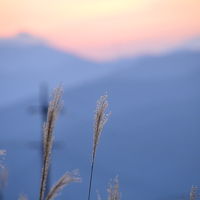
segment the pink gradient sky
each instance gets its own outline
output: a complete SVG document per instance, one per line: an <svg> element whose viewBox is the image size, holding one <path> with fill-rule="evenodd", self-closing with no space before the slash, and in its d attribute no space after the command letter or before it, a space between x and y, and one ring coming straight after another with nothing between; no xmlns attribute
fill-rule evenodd
<svg viewBox="0 0 200 200"><path fill-rule="evenodd" d="M160 52L178 45L186 40L200 35L200 0L72 0L0 0L0 37L9 37L22 32L26 32L45 39L50 44L54 46L90 59L101 60L132 56L133 55L144 53Z"/></svg>

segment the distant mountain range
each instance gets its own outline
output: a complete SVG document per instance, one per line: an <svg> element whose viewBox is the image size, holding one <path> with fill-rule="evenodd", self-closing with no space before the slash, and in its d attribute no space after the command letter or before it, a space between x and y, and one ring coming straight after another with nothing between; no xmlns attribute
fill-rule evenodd
<svg viewBox="0 0 200 200"><path fill-rule="evenodd" d="M48 46L45 42L39 39L25 33L22 33L13 38L4 38L0 39L0 91L4 94L1 98L0 102L0 106L8 105L13 102L27 97L37 93L39 88L40 84L45 82L50 87L54 87L56 84L61 83L68 87L69 87L84 83L86 81L90 81L109 73L114 68L112 63L96 63L91 61L85 60L69 53L66 53Z"/></svg>
<svg viewBox="0 0 200 200"><path fill-rule="evenodd" d="M46 47L37 47L23 48L17 52L22 63L16 65L16 73L18 68L25 70L24 75L27 74L27 82L21 79L14 73L9 73L7 66L15 66L15 53L13 48L13 54L1 70L4 72L2 83L13 84L8 78L14 77L13 89L19 80L23 89L15 92L23 92L28 85L37 80L38 84L46 75L53 80L51 84L55 86L64 78L65 66L71 66L68 70L71 77L84 75L84 80L95 75L97 79L72 88L66 87L64 96L65 108L64 114L59 117L55 135L58 145L53 153L52 180L54 181L63 174L65 170L69 170L79 168L83 181L79 184L73 184L65 189L60 198L73 200L86 199L92 143L93 118L96 102L100 95L107 93L109 97L110 109L112 113L102 135L98 149L95 169L92 199L96 199L96 189L105 199L107 184L110 178L119 175L122 199L127 200L137 199L142 200L174 200L187 199L191 185L200 185L200 128L199 124L200 116L200 51L180 51L161 56L148 56L135 59L128 59L112 63L119 69L111 72L102 72L90 71L93 65L87 61L80 61L63 53L56 53L57 59L53 61L55 51ZM0 147L8 151L5 162L9 170L9 182L3 193L5 200L16 199L19 193L26 193L30 199L37 199L39 185L40 161L38 146L40 139L40 132L41 120L39 115L32 115L28 111L29 105L37 105L37 96L31 98L27 98L0 109L0 116L1 132ZM1 86L2 95L7 91L8 86ZM88 68L87 72L79 68L79 64ZM6 52L4 47L5 58L11 53L10 49ZM31 69L26 68L28 63L32 63ZM43 61L38 60L40 55ZM32 54L33 50L38 55ZM28 83L30 78L33 82ZM72 72L74 68L78 71ZM32 70L36 67L37 71Z"/></svg>
<svg viewBox="0 0 200 200"><path fill-rule="evenodd" d="M128 68L128 66L132 65L139 60L144 60L144 57L138 58L121 59L111 62L102 62L100 63L87 60L51 47L43 40L34 36L24 33L20 33L14 37L6 38L0 38L0 90L3 94L0 101L0 107L11 104L16 101L19 101L29 96L37 94L39 86L43 83L46 83L51 88L55 86L56 84L61 83L68 88L83 84L99 78L124 68ZM198 53L199 47L199 36L185 43L177 49L179 53L185 49L196 50ZM196 54L194 50L191 54ZM187 50L185 53L189 53Z"/></svg>

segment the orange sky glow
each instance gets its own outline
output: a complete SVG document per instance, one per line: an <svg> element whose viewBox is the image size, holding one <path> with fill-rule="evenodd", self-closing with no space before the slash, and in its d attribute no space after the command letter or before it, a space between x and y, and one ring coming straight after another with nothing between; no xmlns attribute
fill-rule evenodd
<svg viewBox="0 0 200 200"><path fill-rule="evenodd" d="M68 51L87 58L98 60L112 59L120 57L130 56L142 53L155 52L159 52L177 45L189 39L200 35L200 0L108 0L18 0L0 0L0 37L8 37L13 36L21 32L26 32L44 39L51 45L57 48Z"/></svg>

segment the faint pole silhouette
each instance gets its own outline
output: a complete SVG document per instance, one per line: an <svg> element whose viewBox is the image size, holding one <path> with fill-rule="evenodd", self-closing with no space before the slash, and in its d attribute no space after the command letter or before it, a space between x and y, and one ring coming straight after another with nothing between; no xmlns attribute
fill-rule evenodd
<svg viewBox="0 0 200 200"><path fill-rule="evenodd" d="M41 162L40 164L42 169L43 157L43 151L44 153L43 144L43 126L45 121L46 123L48 109L49 99L49 95L48 88L47 84L43 83L44 84L41 84L39 92L39 106L31 106L29 109L30 113L33 114L39 114L41 117L41 137L40 141L41 141L39 145L40 151L40 156ZM47 191L49 191L50 187L50 183L51 169L49 169L49 174L47 179L46 190Z"/></svg>

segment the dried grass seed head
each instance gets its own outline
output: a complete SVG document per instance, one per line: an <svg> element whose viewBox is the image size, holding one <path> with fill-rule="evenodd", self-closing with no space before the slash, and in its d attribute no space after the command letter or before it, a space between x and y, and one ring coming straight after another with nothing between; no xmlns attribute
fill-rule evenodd
<svg viewBox="0 0 200 200"><path fill-rule="evenodd" d="M49 104L47 116L47 120L44 125L43 136L43 165L41 181L40 192L40 198L38 199L43 200L44 198L45 191L46 189L46 185L48 174L50 162L50 157L52 149L53 141L53 132L55 124L56 119L59 111L61 107L61 98L63 91L62 87L57 87L59 88L56 88L53 94L53 97Z"/></svg>
<svg viewBox="0 0 200 200"><path fill-rule="evenodd" d="M195 200L200 199L200 187L196 186L192 186L190 193L190 200Z"/></svg>
<svg viewBox="0 0 200 200"><path fill-rule="evenodd" d="M28 200L27 196L23 194L19 196L18 200Z"/></svg>
<svg viewBox="0 0 200 200"><path fill-rule="evenodd" d="M57 196L58 196L59 193L63 188L64 187L73 182L80 182L81 180L78 173L76 172L78 171L71 171L73 172L68 172L63 175L51 189L49 193L46 198L46 200L52 200Z"/></svg>
<svg viewBox="0 0 200 200"><path fill-rule="evenodd" d="M116 179L111 180L111 181L107 190L108 192L108 200L120 200L119 184L119 182L118 177L114 178Z"/></svg>
<svg viewBox="0 0 200 200"><path fill-rule="evenodd" d="M47 120L44 124L43 139L44 147L44 151L45 153L45 148L47 144L46 143L47 141L52 143L53 141L53 131L58 114L63 104L62 100L61 102L61 96L62 98L63 91L62 87L57 87L59 88L56 88L53 94L52 100L50 102L48 107ZM51 139L51 141L48 140Z"/></svg>
<svg viewBox="0 0 200 200"><path fill-rule="evenodd" d="M107 95L103 95L105 96L101 96L99 100L97 101L97 105L95 115L94 124L94 128L93 145L93 156L95 155L97 146L103 129L107 121L110 114L111 113L107 114L106 111L106 110L108 106Z"/></svg>

